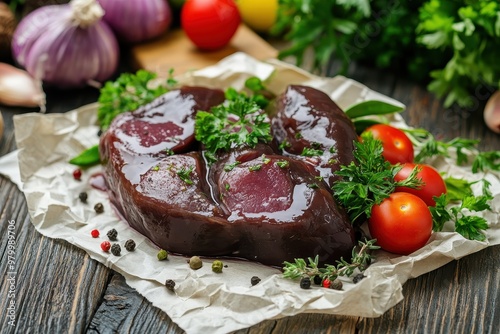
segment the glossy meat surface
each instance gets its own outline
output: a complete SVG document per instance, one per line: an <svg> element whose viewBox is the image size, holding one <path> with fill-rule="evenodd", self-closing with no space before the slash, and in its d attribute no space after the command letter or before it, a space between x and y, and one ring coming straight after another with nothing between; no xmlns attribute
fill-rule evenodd
<svg viewBox="0 0 500 334"><path fill-rule="evenodd" d="M321 262L332 263L341 257L348 258L355 242L353 229L343 209L338 206L329 191L328 184L318 179L315 165L291 154L281 155L279 150L267 144L258 144L255 148L243 147L219 153L215 163L207 164L201 147L194 139L194 118L197 110L207 110L225 100L222 91L196 87L186 87L168 93L152 103L136 111L119 115L101 138L100 153L106 167L105 175L111 200L130 225L162 248L184 255L215 256L228 256L248 259L270 265L281 266L284 261L291 261L295 258L319 255Z"/></svg>

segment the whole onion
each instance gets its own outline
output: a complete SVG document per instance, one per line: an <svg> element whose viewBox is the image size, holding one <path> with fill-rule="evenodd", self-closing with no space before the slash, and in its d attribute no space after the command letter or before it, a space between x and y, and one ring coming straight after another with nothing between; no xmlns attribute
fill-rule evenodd
<svg viewBox="0 0 500 334"><path fill-rule="evenodd" d="M40 7L24 18L17 27L13 37L13 54L16 61L25 68L27 72L35 78L62 88L80 87L89 84L99 83L109 79L116 70L119 59L119 49L117 40L109 26L102 19L104 12L100 5L94 0L74 0L67 4Z"/></svg>
<svg viewBox="0 0 500 334"><path fill-rule="evenodd" d="M131 43L136 43L151 39L160 35L169 29L172 19L171 8L166 0L98 0L105 12L104 20L108 23L118 36L120 40Z"/></svg>

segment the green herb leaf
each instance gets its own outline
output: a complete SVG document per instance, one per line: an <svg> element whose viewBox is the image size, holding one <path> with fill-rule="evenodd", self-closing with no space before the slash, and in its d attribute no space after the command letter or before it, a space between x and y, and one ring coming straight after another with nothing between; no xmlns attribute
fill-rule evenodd
<svg viewBox="0 0 500 334"><path fill-rule="evenodd" d="M183 167L175 173L180 177L180 179L186 183L186 184L191 185L194 183L191 178L191 174L194 170L194 166L189 167L191 168L185 168Z"/></svg>
<svg viewBox="0 0 500 334"><path fill-rule="evenodd" d="M344 110L347 115L351 118L355 118L367 116L378 115L390 114L403 111L404 107L396 105L391 104L383 101L369 100L371 101L364 101L357 104L351 106Z"/></svg>
<svg viewBox="0 0 500 334"><path fill-rule="evenodd" d="M454 178L452 177L448 177L444 179L447 191L446 196L448 202L457 201L462 201L465 197L474 195L473 194L471 186L473 184L467 181L468 180Z"/></svg>
<svg viewBox="0 0 500 334"><path fill-rule="evenodd" d="M212 108L211 112L199 111L196 116L195 125L195 135L196 139L204 144L207 150L213 154L219 150L227 150L231 148L246 145L253 147L260 141L265 142L269 142L272 138L270 132L270 125L265 114L263 114L262 109L254 102L249 100L244 96L238 95L226 104Z"/></svg>
<svg viewBox="0 0 500 334"><path fill-rule="evenodd" d="M394 176L402 167L397 165L393 166L383 158L382 154L383 148L381 141L375 139L369 134L363 137L363 142L355 142L355 146L354 155L355 161L346 166L341 166L340 170L336 172L337 175L342 176L342 180L335 183L332 188L336 199L346 208L350 216L352 222L363 216L370 217L373 205L379 204L393 192L397 186L402 186L414 188L418 188L422 185L422 181L416 177L418 170L416 167L407 179L399 182L394 181Z"/></svg>
<svg viewBox="0 0 500 334"><path fill-rule="evenodd" d="M123 73L114 81L109 81L104 84L100 91L98 111L98 120L102 130L104 130L108 128L114 118L121 113L135 110L139 107L152 101L169 90L176 82L171 76L173 72L170 70L170 76L163 84L159 84L154 87L150 85L151 81L157 77L157 74L144 70L138 70L136 74L128 73Z"/></svg>
<svg viewBox="0 0 500 334"><path fill-rule="evenodd" d="M100 146L96 145L87 149L82 152L77 156L71 159L69 162L71 164L83 167L88 167L99 164L100 162L99 147Z"/></svg>

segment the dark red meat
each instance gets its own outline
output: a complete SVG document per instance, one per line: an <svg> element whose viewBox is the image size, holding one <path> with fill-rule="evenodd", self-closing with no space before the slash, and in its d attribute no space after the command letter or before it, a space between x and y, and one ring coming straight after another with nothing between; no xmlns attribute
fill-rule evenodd
<svg viewBox="0 0 500 334"><path fill-rule="evenodd" d="M283 261L291 261L295 258L319 255L321 262L333 263L341 257L349 258L354 243L354 234L346 213L335 202L326 183L318 179L315 165L289 154L281 155L277 149L266 144L259 144L254 148L244 147L218 153L217 162L208 165L199 144L194 139L194 118L197 110L207 110L225 100L222 91L196 87L186 88L166 94L151 104L136 111L119 115L103 135L100 144L101 155L106 167L106 177L112 201L131 226L148 237L159 246L172 252L188 255L239 257L281 267ZM336 137L340 132L328 133L332 128L328 128L326 142L344 140ZM285 112L279 109L280 121L291 122ZM300 129L305 133L309 130L302 124ZM328 116L332 123L334 116ZM288 104L281 104L280 109Z"/></svg>

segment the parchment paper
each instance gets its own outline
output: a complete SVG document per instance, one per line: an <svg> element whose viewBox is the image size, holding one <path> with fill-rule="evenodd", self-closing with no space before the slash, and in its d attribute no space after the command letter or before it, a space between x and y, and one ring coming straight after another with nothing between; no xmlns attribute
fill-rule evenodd
<svg viewBox="0 0 500 334"><path fill-rule="evenodd" d="M474 181L484 177L490 180L495 198L492 202L492 211L485 214L490 224L487 242L468 241L455 232L434 233L426 246L409 256L396 256L382 251L376 252L376 260L365 273L367 277L356 284L344 279L344 291L338 291L316 287L309 290L301 290L296 282L282 278L279 270L250 262L234 260L223 260L228 266L220 275L211 271L212 259L204 259L204 267L198 271L190 270L183 256L170 256L168 261L159 262L156 258L158 247L117 218L107 198L106 194L89 186L89 178L102 170L99 166L85 171L80 182L73 179L72 172L75 167L66 162L85 148L98 143L96 120L96 105L92 104L63 114L24 114L15 117L15 132L19 153L19 163L23 187L33 224L39 232L48 237L63 239L85 250L91 257L122 274L129 285L169 315L173 321L188 333L224 333L251 326L265 320L309 312L369 317L378 317L403 299L402 284L407 280L435 269L449 262L500 242L500 183L498 174L471 174L469 167L455 167L453 160L440 158L432 162L439 170L454 176ZM244 54L237 53L221 61L217 65L187 74L179 79L182 83L224 88L229 87L242 88L246 77L255 76L268 81L268 87L278 95L290 84L306 84L325 91L343 108L364 100L373 99L399 103L345 77L323 78L314 76L291 65L275 60L260 62ZM118 257L101 251L100 244L106 237L106 230L117 228L122 254ZM131 238L137 242L137 250L128 253L123 247L125 241ZM165 279L172 279L177 283L175 294L164 287ZM89 193L88 204L82 204L77 197L82 190ZM105 212L97 215L92 207L98 202L104 203ZM255 275L263 279L257 286L251 286L250 278ZM101 238L91 238L90 231L96 228L101 231ZM392 121L399 126L407 126L397 115Z"/></svg>

